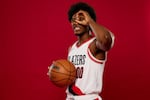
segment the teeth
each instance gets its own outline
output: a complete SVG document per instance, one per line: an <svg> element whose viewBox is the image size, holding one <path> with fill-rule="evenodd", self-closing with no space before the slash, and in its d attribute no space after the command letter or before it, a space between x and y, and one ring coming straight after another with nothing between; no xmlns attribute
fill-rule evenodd
<svg viewBox="0 0 150 100"><path fill-rule="evenodd" d="M75 27L74 30L79 30L80 28L79 27Z"/></svg>

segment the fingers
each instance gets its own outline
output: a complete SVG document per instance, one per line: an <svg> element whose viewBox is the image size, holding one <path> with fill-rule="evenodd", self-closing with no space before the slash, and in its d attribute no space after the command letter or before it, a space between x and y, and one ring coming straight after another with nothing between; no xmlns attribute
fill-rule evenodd
<svg viewBox="0 0 150 100"><path fill-rule="evenodd" d="M85 18L85 19L89 16L88 12L81 10L77 12L77 17L81 16Z"/></svg>
<svg viewBox="0 0 150 100"><path fill-rule="evenodd" d="M48 77L50 74L48 71L47 73Z"/></svg>
<svg viewBox="0 0 150 100"><path fill-rule="evenodd" d="M48 70L47 75L50 76L50 72L51 68L56 62L54 61L51 63L53 64L48 66Z"/></svg>
<svg viewBox="0 0 150 100"><path fill-rule="evenodd" d="M88 12L81 10L80 10L76 13L79 15L84 15Z"/></svg>
<svg viewBox="0 0 150 100"><path fill-rule="evenodd" d="M75 22L81 25L88 25L86 21L80 21L76 20Z"/></svg>
<svg viewBox="0 0 150 100"><path fill-rule="evenodd" d="M48 75L49 77L50 73L48 69L47 75ZM49 67L48 68L49 70Z"/></svg>
<svg viewBox="0 0 150 100"><path fill-rule="evenodd" d="M50 66L48 66L48 70L47 74L49 77L50 73Z"/></svg>
<svg viewBox="0 0 150 100"><path fill-rule="evenodd" d="M76 19L74 21L80 24L84 25L88 25L90 18L89 14L85 11L81 10L77 12L74 19Z"/></svg>

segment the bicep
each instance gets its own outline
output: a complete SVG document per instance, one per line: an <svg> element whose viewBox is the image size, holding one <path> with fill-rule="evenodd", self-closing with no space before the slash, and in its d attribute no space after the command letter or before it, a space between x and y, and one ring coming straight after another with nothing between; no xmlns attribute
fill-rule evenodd
<svg viewBox="0 0 150 100"><path fill-rule="evenodd" d="M114 44L114 40L115 38L112 32L109 31L109 35L110 33L109 38L108 36L105 42L96 40L96 46L99 50L100 49L104 51L107 51L112 48Z"/></svg>

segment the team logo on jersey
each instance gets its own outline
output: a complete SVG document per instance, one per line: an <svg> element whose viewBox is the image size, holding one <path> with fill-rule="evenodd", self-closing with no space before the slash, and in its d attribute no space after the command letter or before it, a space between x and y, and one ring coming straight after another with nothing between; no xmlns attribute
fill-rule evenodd
<svg viewBox="0 0 150 100"><path fill-rule="evenodd" d="M86 55L71 55L73 56L69 56L68 59L73 63L75 64L73 65L84 65L85 63L85 61Z"/></svg>

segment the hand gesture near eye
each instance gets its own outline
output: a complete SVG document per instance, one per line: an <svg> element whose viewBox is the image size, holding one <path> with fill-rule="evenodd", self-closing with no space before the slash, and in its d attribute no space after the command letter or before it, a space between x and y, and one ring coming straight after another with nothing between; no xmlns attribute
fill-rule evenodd
<svg viewBox="0 0 150 100"><path fill-rule="evenodd" d="M76 22L82 25L89 25L89 24L92 19L88 13L85 11L81 10L76 13L76 17L75 22Z"/></svg>

